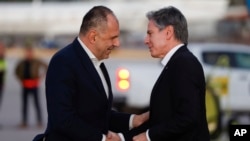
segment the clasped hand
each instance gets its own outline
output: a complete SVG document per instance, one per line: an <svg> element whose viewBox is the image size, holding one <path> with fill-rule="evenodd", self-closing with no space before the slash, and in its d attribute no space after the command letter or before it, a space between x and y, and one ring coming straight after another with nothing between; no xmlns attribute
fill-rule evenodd
<svg viewBox="0 0 250 141"><path fill-rule="evenodd" d="M133 128L136 127L140 126L142 124L149 119L149 111L142 114L138 115L136 115L134 116L132 124L133 124ZM119 135L118 134L111 131L109 131L106 137L106 141L122 141Z"/></svg>
<svg viewBox="0 0 250 141"><path fill-rule="evenodd" d="M121 141L121 140L118 134L111 131L110 130L106 136L106 141Z"/></svg>
<svg viewBox="0 0 250 141"><path fill-rule="evenodd" d="M135 115L133 121L133 128L136 127L140 126L142 124L149 119L149 111L144 113L143 113L139 115Z"/></svg>

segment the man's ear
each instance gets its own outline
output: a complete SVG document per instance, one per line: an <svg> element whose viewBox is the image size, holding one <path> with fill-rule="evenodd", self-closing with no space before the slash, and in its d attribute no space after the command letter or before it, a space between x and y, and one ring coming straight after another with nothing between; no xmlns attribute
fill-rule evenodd
<svg viewBox="0 0 250 141"><path fill-rule="evenodd" d="M167 26L164 30L165 30L165 32L167 39L169 39L173 37L174 35L174 29L172 25Z"/></svg>
<svg viewBox="0 0 250 141"><path fill-rule="evenodd" d="M96 37L97 33L96 30L90 30L87 36L90 43L94 43L96 41Z"/></svg>

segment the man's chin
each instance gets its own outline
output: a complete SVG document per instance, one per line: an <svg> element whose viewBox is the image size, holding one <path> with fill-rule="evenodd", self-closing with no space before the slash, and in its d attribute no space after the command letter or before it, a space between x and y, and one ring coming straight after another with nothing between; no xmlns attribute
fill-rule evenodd
<svg viewBox="0 0 250 141"><path fill-rule="evenodd" d="M102 58L104 59L108 59L109 57L109 55L107 55Z"/></svg>
<svg viewBox="0 0 250 141"><path fill-rule="evenodd" d="M151 57L156 58L158 57L150 51Z"/></svg>

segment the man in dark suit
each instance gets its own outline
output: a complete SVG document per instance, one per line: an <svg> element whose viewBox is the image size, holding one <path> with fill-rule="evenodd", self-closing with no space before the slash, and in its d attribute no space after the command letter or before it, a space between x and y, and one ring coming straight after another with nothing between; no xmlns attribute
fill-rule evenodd
<svg viewBox="0 0 250 141"><path fill-rule="evenodd" d="M193 54L187 49L188 37L187 21L181 12L174 7L171 6L155 11L150 12L146 15L149 21L148 24L147 35L145 39L145 42L149 48L152 57L158 58L162 59L161 63L164 67L164 68L153 88L151 95L150 106L149 110L150 114L148 122L145 123L129 132L124 134L126 140L141 141L209 141L209 133L207 125L205 103L205 82L203 70L201 64Z"/></svg>
<svg viewBox="0 0 250 141"><path fill-rule="evenodd" d="M113 12L108 7L101 6L94 7L84 16L80 30L79 36L70 44L55 54L51 59L47 73L46 80L46 93L48 117L48 123L46 133L44 134L36 136L35 140L44 139L44 135L47 141L101 141L120 140L121 134L115 134L121 132L128 131L130 126L135 127L139 125L148 118L147 114L137 115L132 115L118 112L111 110L113 98L109 76L102 59L107 59L111 51L112 50L120 45L119 38L119 24L117 19Z"/></svg>

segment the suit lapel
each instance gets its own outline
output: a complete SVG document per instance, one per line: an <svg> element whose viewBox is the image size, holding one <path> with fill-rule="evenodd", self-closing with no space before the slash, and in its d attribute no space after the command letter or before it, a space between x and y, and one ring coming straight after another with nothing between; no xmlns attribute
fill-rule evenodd
<svg viewBox="0 0 250 141"><path fill-rule="evenodd" d="M155 84L152 90L152 94L156 92L155 91L157 90L157 87L161 80L164 76L168 68L167 64L163 69Z"/></svg>
<svg viewBox="0 0 250 141"><path fill-rule="evenodd" d="M94 79L92 80L96 82L95 83L101 94L106 97L107 100L106 94L102 83L98 73L96 69L91 60L76 38L73 43L73 48L74 46L75 51L81 62L83 67L87 70L88 74Z"/></svg>
<svg viewBox="0 0 250 141"><path fill-rule="evenodd" d="M111 83L108 72L104 63L103 62L100 66L106 81L108 86L108 91L109 95L108 93L109 97L109 100L112 101L113 97L111 86Z"/></svg>

